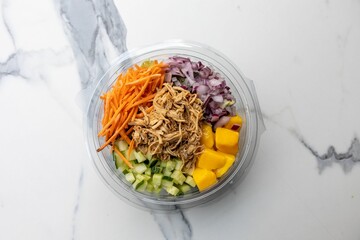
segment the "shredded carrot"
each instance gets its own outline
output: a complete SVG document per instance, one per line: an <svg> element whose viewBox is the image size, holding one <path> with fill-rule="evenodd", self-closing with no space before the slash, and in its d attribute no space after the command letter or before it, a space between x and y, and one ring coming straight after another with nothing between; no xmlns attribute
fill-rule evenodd
<svg viewBox="0 0 360 240"><path fill-rule="evenodd" d="M133 126L131 127L127 130L125 134L128 136L130 135L130 132L131 134L134 128L134 126Z"/></svg>
<svg viewBox="0 0 360 240"><path fill-rule="evenodd" d="M153 79L161 76L161 74L155 74L148 76L138 79L138 80L126 83L127 86L131 86L140 84L145 82L146 81L151 80Z"/></svg>
<svg viewBox="0 0 360 240"><path fill-rule="evenodd" d="M114 146L113 149L120 157L129 167L129 168L133 168L132 164L130 162L117 148L117 147Z"/></svg>
<svg viewBox="0 0 360 240"><path fill-rule="evenodd" d="M134 145L134 140L131 140L128 151L128 155L130 156L131 152L133 151Z"/></svg>
<svg viewBox="0 0 360 240"><path fill-rule="evenodd" d="M131 134L134 128L129 123L137 118L143 117L145 114L139 111L139 107L144 107L146 113L153 111L152 101L158 88L161 88L165 77L165 68L167 65L162 62L154 61L149 65L135 65L124 73L120 74L117 78L111 89L100 97L104 104L103 111L102 128L97 135L100 137L105 137L105 143L96 150L100 151L110 144L114 144L115 141L120 138L126 141L130 144L134 141L131 140Z"/></svg>
<svg viewBox="0 0 360 240"><path fill-rule="evenodd" d="M134 107L147 102L152 101L153 97L154 99L155 94L156 93L152 94L144 98L143 98L140 100L136 102L129 106L127 107L130 109Z"/></svg>
<svg viewBox="0 0 360 240"><path fill-rule="evenodd" d="M131 141L130 139L126 134L124 130L121 130L120 132L121 138L127 142L129 145Z"/></svg>

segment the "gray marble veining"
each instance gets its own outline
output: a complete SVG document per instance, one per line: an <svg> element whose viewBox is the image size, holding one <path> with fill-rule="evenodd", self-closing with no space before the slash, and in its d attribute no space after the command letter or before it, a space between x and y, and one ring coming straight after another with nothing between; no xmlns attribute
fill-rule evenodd
<svg viewBox="0 0 360 240"><path fill-rule="evenodd" d="M93 83L96 82L97 78L103 74L110 65L110 61L108 45L106 39L110 40L111 44L110 48L114 49L116 54L120 54L126 50L126 28L112 0L102 1L98 1L94 0L90 1L85 0L71 1L60 0L55 2L68 39L77 62L78 69L81 79L83 88L91 88ZM152 213L153 216L163 234L165 239L191 239L192 233L191 226L181 209L171 214L160 213ZM74 209L73 215L72 238L75 239L77 213L80 205L82 184L84 176L83 169L80 174L78 188L78 194Z"/></svg>
<svg viewBox="0 0 360 240"><path fill-rule="evenodd" d="M341 165L345 173L350 172L352 168L355 163L360 162L360 143L358 138L354 137L347 151L343 153L338 153L334 146L330 145L328 148L326 153L321 154L311 146L311 145L303 136L296 125L291 127L290 126L286 126L281 123L270 116L263 113L264 119L265 119L277 125L285 130L291 134L294 138L298 140L300 144L308 150L315 158L317 160L319 173L323 172L325 168L330 166L334 163Z"/></svg>
<svg viewBox="0 0 360 240"><path fill-rule="evenodd" d="M159 226L161 231L163 234L166 240L190 240L192 237L192 228L190 223L184 214L183 210L178 209L177 211L170 213L156 213L152 212L152 215Z"/></svg>
<svg viewBox="0 0 360 240"><path fill-rule="evenodd" d="M82 195L78 194L77 195L77 196L73 212L72 216L72 229L71 233L72 237L72 240L75 239L76 231L76 222L79 208L80 200L80 196ZM81 166L80 176L79 177L78 184L77 189L78 187L78 193L81 192L80 191L83 187L84 172L84 168L85 167Z"/></svg>
<svg viewBox="0 0 360 240"><path fill-rule="evenodd" d="M7 11L4 10L7 8L7 1L3 1L1 7L2 15L2 19L5 27L11 39L13 45L16 49L16 44L13 32L8 23L7 16L6 18L7 14Z"/></svg>
<svg viewBox="0 0 360 240"><path fill-rule="evenodd" d="M316 157L318 164L319 172L321 173L327 166L331 166L333 162L342 165L344 172L348 172L352 169L353 165L357 162L360 162L360 143L358 139L359 138L354 138L352 141L350 146L346 152L342 153L337 153L337 152L334 146L330 146L325 154L320 154L313 148L303 139L299 139L303 145L304 146Z"/></svg>
<svg viewBox="0 0 360 240"><path fill-rule="evenodd" d="M69 40L78 65L78 69L82 82L83 89L88 87L95 79L103 74L109 66L110 59L108 58L109 51L115 51L116 55L126 51L126 29L117 9L112 0L101 1L91 0L93 1L84 0L72 1L60 0L55 2L67 36ZM107 37L110 40L112 47L106 41ZM106 48L108 45L110 49Z"/></svg>

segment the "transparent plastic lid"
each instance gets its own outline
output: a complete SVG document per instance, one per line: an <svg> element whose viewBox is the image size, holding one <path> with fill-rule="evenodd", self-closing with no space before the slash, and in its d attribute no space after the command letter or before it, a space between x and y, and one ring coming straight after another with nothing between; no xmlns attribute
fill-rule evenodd
<svg viewBox="0 0 360 240"><path fill-rule="evenodd" d="M197 206L218 198L231 187L238 183L241 178L248 169L255 156L260 140L260 135L265 129L260 108L256 95L255 88L252 81L245 78L239 70L229 59L219 52L207 46L197 43L178 40L174 40L156 44L126 52L119 57L105 74L101 78L94 89L88 105L86 116L85 133L87 148L96 170L99 174L104 183L120 197L132 204L141 208L162 211L169 211ZM95 151L102 145L104 140L98 137L98 133L101 128L101 121L103 113L102 101L100 99L100 95L109 90L116 80L117 76L135 64L139 64L146 60L164 60L172 56L181 56L190 58L193 61L200 61L205 65L209 66L224 77L232 93L236 99L236 111L242 118L244 123L240 133L239 150L235 162L228 172L220 178L217 184L202 192L194 191L181 196L176 196L160 195L136 191L125 179L122 173L117 170L114 164L110 150L106 149L100 152Z"/></svg>

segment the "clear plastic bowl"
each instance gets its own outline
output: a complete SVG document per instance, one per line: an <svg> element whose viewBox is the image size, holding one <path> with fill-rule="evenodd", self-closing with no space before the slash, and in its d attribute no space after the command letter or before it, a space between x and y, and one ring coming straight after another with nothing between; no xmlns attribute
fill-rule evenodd
<svg viewBox="0 0 360 240"><path fill-rule="evenodd" d="M232 62L222 54L215 50L202 44L178 40L173 40L126 52L122 54L100 80L94 90L89 104L86 116L85 133L88 151L96 169L107 186L123 199L127 200L131 204L135 205L142 208L161 211L168 211L193 207L213 200L218 198L231 187L236 185L247 170L253 160L260 140L260 136L264 129L264 126L261 113L255 91L252 81L248 80L244 76ZM237 101L236 104L237 113L243 118L243 126L240 133L239 150L235 162L226 174L219 179L218 183L210 188L202 192L195 191L181 196L158 195L154 194L139 192L133 189L131 185L125 179L123 175L116 168L109 149L107 148L100 152L95 151L105 141L97 135L101 128L101 121L103 113L102 101L100 99L100 95L109 90L119 74L125 71L134 64L150 59L164 60L171 56L176 56L189 57L193 61L200 61L207 65L212 67L215 71L220 73L225 79Z"/></svg>

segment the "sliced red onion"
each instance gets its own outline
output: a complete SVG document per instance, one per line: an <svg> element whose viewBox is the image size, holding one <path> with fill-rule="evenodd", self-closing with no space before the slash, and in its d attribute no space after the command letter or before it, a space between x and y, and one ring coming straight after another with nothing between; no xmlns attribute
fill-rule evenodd
<svg viewBox="0 0 360 240"><path fill-rule="evenodd" d="M222 103L224 100L222 95L215 95L217 96L213 96L212 98L215 102Z"/></svg>
<svg viewBox="0 0 360 240"><path fill-rule="evenodd" d="M196 91L198 95L203 95L207 94L208 90L209 92L209 87L205 85L201 85L197 87Z"/></svg>
<svg viewBox="0 0 360 240"><path fill-rule="evenodd" d="M221 81L216 79L212 79L210 80L209 81L209 86L213 87L217 87L217 86L221 85Z"/></svg>
<svg viewBox="0 0 360 240"><path fill-rule="evenodd" d="M222 127L229 122L230 118L229 116L223 116L215 123L214 128L215 129L219 127Z"/></svg>
<svg viewBox="0 0 360 240"><path fill-rule="evenodd" d="M219 116L215 114L214 113L211 117L210 121L213 123L218 121L219 120Z"/></svg>
<svg viewBox="0 0 360 240"><path fill-rule="evenodd" d="M235 111L234 107L235 99L232 95L229 88L226 84L225 80L220 73L214 72L210 67L206 66L201 62L192 62L189 58L177 56L168 58L168 69L166 69L166 73L170 74L170 77L166 76L165 81L170 82L177 86L181 86L186 89L187 89L193 93L197 93L198 97L203 101L204 115L205 119L213 124L217 122L222 116L234 115Z"/></svg>

